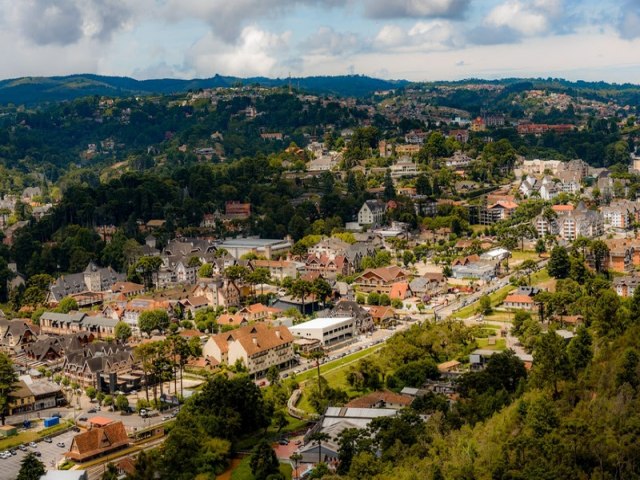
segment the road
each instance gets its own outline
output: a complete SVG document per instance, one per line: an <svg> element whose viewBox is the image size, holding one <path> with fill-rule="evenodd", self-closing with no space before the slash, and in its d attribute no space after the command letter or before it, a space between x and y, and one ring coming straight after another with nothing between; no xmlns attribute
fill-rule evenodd
<svg viewBox="0 0 640 480"><path fill-rule="evenodd" d="M14 480L16 477L20 468L20 463L29 451L36 451L41 453L40 459L47 469L55 469L56 464L63 459L63 454L68 451L75 432L69 431L57 436L52 437L52 443L41 441L36 443L36 448L27 447L27 451L16 449L17 454L7 459L0 459L0 480ZM59 442L63 442L66 447L60 447L56 445Z"/></svg>

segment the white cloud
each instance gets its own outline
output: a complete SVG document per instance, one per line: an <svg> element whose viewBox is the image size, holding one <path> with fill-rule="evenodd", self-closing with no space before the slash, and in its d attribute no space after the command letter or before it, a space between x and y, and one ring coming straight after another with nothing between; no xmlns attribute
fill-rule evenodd
<svg viewBox="0 0 640 480"><path fill-rule="evenodd" d="M416 23L410 28L406 30L397 25L386 25L382 27L376 36L373 43L374 48L381 50L431 51L451 49L460 44L461 41L459 31L451 22L444 20L432 20L430 21L421 21Z"/></svg>
<svg viewBox="0 0 640 480"><path fill-rule="evenodd" d="M528 5L516 0L511 0L495 7L486 17L485 22L488 26L499 27L508 27L524 35L529 36L539 34L546 31L549 27L549 23L544 10L537 8L537 5Z"/></svg>
<svg viewBox="0 0 640 480"><path fill-rule="evenodd" d="M211 76L217 73L228 75L248 76L263 75L280 75L284 72L278 72L279 59L288 49L291 33L287 31L277 35L263 30L253 25L243 29L237 42L231 46L219 40L210 32L193 45L185 55L185 70L193 73L194 76Z"/></svg>

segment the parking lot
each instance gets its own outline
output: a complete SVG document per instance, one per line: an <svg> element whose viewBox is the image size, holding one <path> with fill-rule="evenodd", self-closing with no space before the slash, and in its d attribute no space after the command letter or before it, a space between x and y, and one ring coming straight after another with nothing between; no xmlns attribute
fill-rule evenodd
<svg viewBox="0 0 640 480"><path fill-rule="evenodd" d="M15 449L18 454L6 459L0 459L0 480L11 480L15 479L20 468L21 461L29 451L38 451L41 455L39 458L43 463L47 469L55 469L56 464L63 458L63 454L68 451L75 432L71 431L51 438L53 443L48 443L43 441L37 442L37 448L27 447L27 451L23 451L17 448ZM63 442L66 446L62 448L56 445L59 442Z"/></svg>

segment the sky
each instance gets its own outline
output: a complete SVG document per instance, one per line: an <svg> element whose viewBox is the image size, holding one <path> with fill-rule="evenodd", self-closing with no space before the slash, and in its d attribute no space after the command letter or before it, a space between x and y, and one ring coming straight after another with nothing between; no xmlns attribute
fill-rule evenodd
<svg viewBox="0 0 640 480"><path fill-rule="evenodd" d="M546 77L640 83L640 0L0 0L0 74L0 78L90 73L148 78L203 78L215 75L286 77L291 76L362 74L380 78L418 81L451 80L469 78Z"/></svg>

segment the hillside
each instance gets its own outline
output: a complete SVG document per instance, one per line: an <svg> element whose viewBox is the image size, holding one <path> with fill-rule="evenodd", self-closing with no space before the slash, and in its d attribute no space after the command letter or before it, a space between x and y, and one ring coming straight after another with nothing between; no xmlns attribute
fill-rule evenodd
<svg viewBox="0 0 640 480"><path fill-rule="evenodd" d="M217 75L211 78L186 80L172 79L137 80L129 77L115 77L86 74L57 77L24 77L0 81L0 104L26 104L30 105L46 102L54 102L68 100L92 95L121 96L182 93L203 88L228 87L239 84L249 85L258 84L269 87L292 85L303 91L318 94L332 94L340 96L363 97L370 95L375 91L395 88L409 84L405 81L388 81L362 76L329 76L283 79L271 79L263 77L244 78L221 76Z"/></svg>

